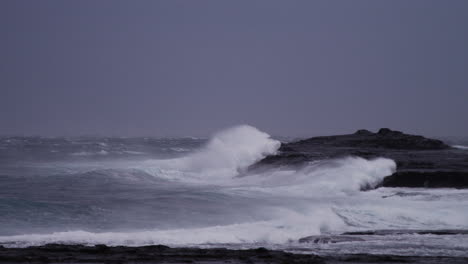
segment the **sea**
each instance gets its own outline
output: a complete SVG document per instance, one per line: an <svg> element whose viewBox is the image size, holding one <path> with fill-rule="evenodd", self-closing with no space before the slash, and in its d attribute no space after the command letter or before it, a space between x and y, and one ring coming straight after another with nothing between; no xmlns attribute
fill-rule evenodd
<svg viewBox="0 0 468 264"><path fill-rule="evenodd" d="M44 245L49 243L123 246L138 246L162 244L175 247L221 247L239 249L263 247L294 252L317 254L352 254L356 253L434 256L468 256L468 235L463 233L452 235L401 233L382 235L359 235L359 241L352 240L335 243L298 243L299 239L307 236L330 237L346 232L376 230L455 230L468 231L468 189L383 188L361 191L363 186L376 186L396 169L395 161L384 157L371 160L355 157L315 161L301 167L267 168L260 170L248 170L250 166L269 155L275 154L284 138L275 138L251 126L241 125L216 132L211 138L95 137L0 137L0 245L6 247L22 247ZM461 142L457 147L468 151L468 145Z"/></svg>

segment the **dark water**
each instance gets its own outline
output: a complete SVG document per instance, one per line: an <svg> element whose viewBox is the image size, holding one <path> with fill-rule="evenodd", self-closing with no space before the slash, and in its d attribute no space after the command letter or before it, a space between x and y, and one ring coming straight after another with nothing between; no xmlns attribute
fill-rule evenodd
<svg viewBox="0 0 468 264"><path fill-rule="evenodd" d="M0 235L8 235L28 233L44 233L60 230L81 229L96 231L155 227L160 223L170 223L161 219L164 215L153 213L164 210L164 201L168 195L161 180L135 168L133 169L119 168L118 163L136 162L151 159L165 159L181 156L201 146L207 140L190 138L172 139L134 138L67 138L10 137L0 139ZM181 201L171 201L171 203L180 203L190 194L183 191L171 190L171 196L176 196ZM184 195L175 195L181 191ZM153 221L156 217L162 221Z"/></svg>
<svg viewBox="0 0 468 264"><path fill-rule="evenodd" d="M280 143L254 128L244 126L223 131L210 139L184 138L111 138L97 137L75 138L0 137L0 243L7 246L39 245L52 242L121 245L167 244L171 245L224 246L238 248L263 246L287 250L325 254L340 251L347 253L365 252L410 254L416 250L421 255L427 254L464 256L468 250L467 235L444 236L422 235L405 235L364 237L365 242L352 242L333 244L298 244L297 240L304 236L338 234L342 232L375 229L468 229L468 191L444 189L434 190L399 188L382 188L367 192L359 192L362 184L376 184L395 169L395 163L387 158L369 161L353 157L315 163L305 168L282 170L275 169L251 175L245 173L245 168L277 149Z"/></svg>

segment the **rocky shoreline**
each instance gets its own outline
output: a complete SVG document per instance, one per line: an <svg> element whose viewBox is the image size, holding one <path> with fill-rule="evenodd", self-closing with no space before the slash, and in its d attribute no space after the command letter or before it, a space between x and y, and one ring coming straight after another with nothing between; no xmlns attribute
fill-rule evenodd
<svg viewBox="0 0 468 264"><path fill-rule="evenodd" d="M304 237L298 240L298 245L290 247L295 253L279 250L271 250L263 247L247 249L207 248L184 247L174 248L164 245L134 246L109 246L101 244L92 246L76 244L48 244L41 246L33 246L22 248L0 246L0 263L30 263L34 264L45 263L52 263L56 264L69 263L138 264L161 263L187 263L210 264L228 263L235 264L245 263L250 264L284 264L288 263L295 264L324 264L365 263L369 264L386 263L416 263L420 264L453 263L468 263L468 256L433 256L374 254L359 253L353 254L328 253L317 255L313 249L308 247L307 243L318 244L364 243L368 240L376 237L402 235L426 235L447 236L468 235L468 231L455 229L439 230L402 229L400 230L375 230L348 232L337 235L320 235Z"/></svg>
<svg viewBox="0 0 468 264"><path fill-rule="evenodd" d="M397 165L397 171L393 174L386 177L378 187L411 187L434 188L468 188L468 151L451 147L440 140L426 138L422 136L411 135L398 131L394 131L387 128L382 128L376 133L365 130L359 130L353 134L333 136L316 137L289 143L283 143L279 149L278 154L269 156L249 168L251 170L260 170L265 168L292 167L300 167L312 161L352 156L368 159L380 157L389 158L395 161Z"/></svg>
<svg viewBox="0 0 468 264"><path fill-rule="evenodd" d="M380 255L360 254L349 254L330 256L319 256L311 254L296 254L262 248L242 250L233 250L222 248L203 249L199 248L172 248L162 245L135 247L127 247L123 246L109 247L105 245L87 246L75 245L49 244L44 246L21 248L8 248L0 247L0 263L77 263L136 264L159 263L191 263L208 264L229 263L233 264L248 263L264 264L269 263L313 264L366 263L370 264L377 263L468 263L468 258L460 257L445 257Z"/></svg>
<svg viewBox="0 0 468 264"><path fill-rule="evenodd" d="M181 263L216 264L223 263L237 264L242 263L274 264L299 263L328 263L332 264L349 263L418 263L422 264L441 263L468 263L468 257L464 254L453 256L438 256L438 252L430 256L421 256L365 254L343 254L342 243L367 247L371 238L387 238L400 235L435 236L447 236L464 238L468 234L468 230L418 230L376 230L349 232L338 235L329 235L309 236L299 239L294 252L306 252L312 254L301 254L263 248L250 249L204 248L173 248L163 245L142 246L136 247L99 245L91 246L83 245L51 244L21 248L0 246L0 263L56 263L99 263L114 264ZM312 161L331 159L349 156L355 156L367 159L382 157L393 159L397 164L396 172L386 177L378 187L464 188L468 188L468 151L454 148L439 140L412 135L388 129L381 129L376 133L364 130L348 135L317 137L290 143L283 143L280 148L278 154L267 157L249 168L250 171L276 168L300 168ZM310 245L335 244L340 248L335 253L314 255ZM381 198L409 194L398 192ZM301 251L302 246L308 250Z"/></svg>

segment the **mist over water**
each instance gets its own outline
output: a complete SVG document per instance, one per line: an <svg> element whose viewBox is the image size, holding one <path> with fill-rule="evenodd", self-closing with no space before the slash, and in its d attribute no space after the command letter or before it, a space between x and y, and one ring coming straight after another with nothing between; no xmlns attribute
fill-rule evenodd
<svg viewBox="0 0 468 264"><path fill-rule="evenodd" d="M365 188L374 187L396 170L395 161L384 158L369 160L356 157L317 161L298 168L267 169L260 172L251 172L246 169L266 156L277 152L280 142L253 127L244 125L230 128L215 134L209 140L188 138L180 139L111 139L95 138L83 140L62 139L4 138L0 145L0 244L7 246L24 246L51 243L74 243L120 245L143 245L156 244L181 245L229 245L245 246L263 244L273 247L288 247L301 237L323 234L337 234L347 231L375 229L468 229L468 191L444 189L435 190L395 188L381 188L369 191L360 191Z"/></svg>

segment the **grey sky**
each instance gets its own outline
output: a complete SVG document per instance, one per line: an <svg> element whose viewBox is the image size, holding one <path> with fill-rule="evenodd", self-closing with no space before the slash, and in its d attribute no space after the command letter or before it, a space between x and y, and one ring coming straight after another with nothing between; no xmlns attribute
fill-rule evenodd
<svg viewBox="0 0 468 264"><path fill-rule="evenodd" d="M351 132L359 128L373 129L387 127L428 135L468 135L468 0L415 1L236 1L46 1L0 0L0 134L47 135L76 135L91 134L132 136L147 135L158 136L207 135L224 127L247 123L274 135L302 136Z"/></svg>

